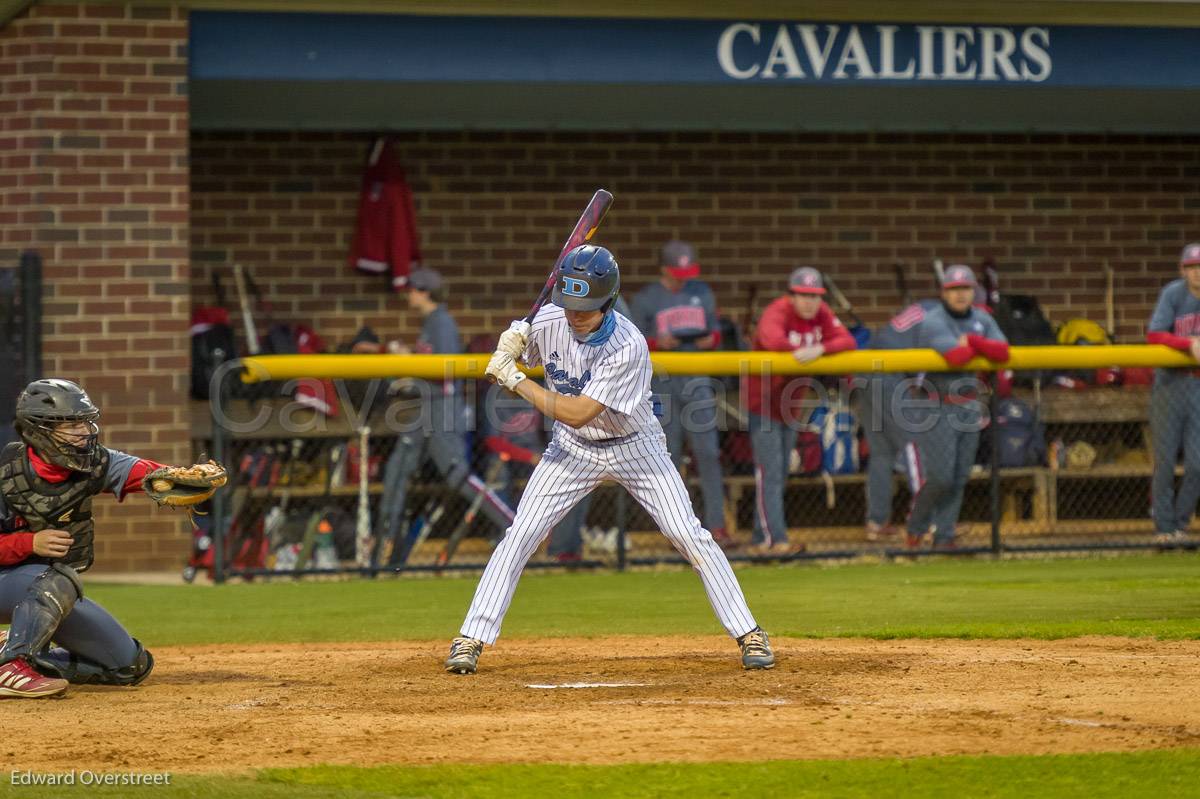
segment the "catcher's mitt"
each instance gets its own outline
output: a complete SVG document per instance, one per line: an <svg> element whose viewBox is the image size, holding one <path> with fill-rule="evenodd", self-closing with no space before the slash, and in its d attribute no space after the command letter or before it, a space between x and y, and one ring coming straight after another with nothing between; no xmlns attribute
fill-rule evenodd
<svg viewBox="0 0 1200 799"><path fill-rule="evenodd" d="M158 504L185 509L190 514L195 513L194 506L210 498L217 489L226 484L227 480L226 469L214 461L209 461L188 467L161 467L149 473L143 478L142 487L146 494Z"/></svg>

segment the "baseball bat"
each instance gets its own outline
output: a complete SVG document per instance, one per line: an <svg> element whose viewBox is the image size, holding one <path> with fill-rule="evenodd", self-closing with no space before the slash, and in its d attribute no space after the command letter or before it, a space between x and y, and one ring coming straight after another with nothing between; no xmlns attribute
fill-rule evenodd
<svg viewBox="0 0 1200 799"><path fill-rule="evenodd" d="M831 276L827 273L823 276L825 286L839 309L847 313L857 327L864 327L863 323L861 319L855 312L852 305L847 298L840 290Z"/></svg>
<svg viewBox="0 0 1200 799"><path fill-rule="evenodd" d="M345 444L335 444L331 449L329 455L329 464L322 504L311 512L303 536L295 567L296 571L304 570L312 556L321 521L331 496L336 471L341 463Z"/></svg>
<svg viewBox="0 0 1200 799"><path fill-rule="evenodd" d="M292 441L287 463L279 480L284 486L278 504L271 508L263 518L263 534L268 538L270 552L274 553L282 543L277 534L281 533L290 501L292 484L294 479L294 467L299 458L303 443L302 439L297 438Z"/></svg>
<svg viewBox="0 0 1200 799"><path fill-rule="evenodd" d="M1000 297L999 275L993 258L989 257L983 261L983 269L984 287L988 306L994 309L998 306Z"/></svg>
<svg viewBox="0 0 1200 799"><path fill-rule="evenodd" d="M426 518L419 529L417 534L410 544L408 544L404 553L401 563L403 564L407 563L408 557L427 540L434 527L440 520L445 513L448 500L448 498L442 501Z"/></svg>
<svg viewBox="0 0 1200 799"><path fill-rule="evenodd" d="M945 275L944 274L944 268L942 260L940 258L933 260L933 269L937 283L937 289L940 291L944 282Z"/></svg>
<svg viewBox="0 0 1200 799"><path fill-rule="evenodd" d="M1104 268L1106 281L1105 290L1106 322L1106 331L1108 335L1110 343L1115 343L1116 339L1114 295L1114 272L1111 267L1106 264Z"/></svg>
<svg viewBox="0 0 1200 799"><path fill-rule="evenodd" d="M747 300L745 308L745 316L742 325L741 331L746 349L753 349L756 332L755 319L756 303L759 290L759 285L755 283L750 286L747 295Z"/></svg>
<svg viewBox="0 0 1200 799"><path fill-rule="evenodd" d="M358 503L356 521L356 560L359 567L369 567L371 558L370 543L369 478L368 472L369 466L369 443L370 427L365 425L359 429L359 480Z"/></svg>
<svg viewBox="0 0 1200 799"><path fill-rule="evenodd" d="M485 498L485 494L482 490L474 498L468 508L447 540L446 544L437 556L435 564L439 567L445 567L453 557L460 543L466 536ZM504 463L512 458L506 453L502 453L491 464L485 477L485 488L490 489Z"/></svg>
<svg viewBox="0 0 1200 799"><path fill-rule="evenodd" d="M233 493L233 502L238 501L237 486L245 478L242 496L236 508L231 510L226 534L229 545L225 551L226 567L232 565L237 555L245 545L245 540L248 535L247 531L253 520L253 511L256 505L254 492L266 471L267 502L269 502L272 471L276 466L274 458L265 453L260 459L251 453L246 453L240 460Z"/></svg>
<svg viewBox="0 0 1200 799"><path fill-rule="evenodd" d="M247 351L252 355L258 355L261 351L261 346L253 316L251 312L245 273L241 264L234 264L233 269L246 340Z"/></svg>
<svg viewBox="0 0 1200 799"><path fill-rule="evenodd" d="M550 295L557 278L558 270L566 256L572 249L591 240L607 213L613 201L613 195L605 189L598 189L593 196L580 217L559 254L545 284L524 321L531 323Z"/></svg>
<svg viewBox="0 0 1200 799"><path fill-rule="evenodd" d="M723 392L717 398L718 405L723 409L727 416L732 418L740 425L744 426L748 424L748 415L737 405L736 394L734 400L729 399Z"/></svg>
<svg viewBox="0 0 1200 799"><path fill-rule="evenodd" d="M908 283L907 278L903 264L897 262L893 264L893 269L896 276L897 285L900 290L903 306L907 307L912 304L913 298L911 290Z"/></svg>

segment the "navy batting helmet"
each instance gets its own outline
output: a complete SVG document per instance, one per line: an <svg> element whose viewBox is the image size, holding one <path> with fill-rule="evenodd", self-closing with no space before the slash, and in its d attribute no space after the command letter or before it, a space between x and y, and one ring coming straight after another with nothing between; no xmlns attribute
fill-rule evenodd
<svg viewBox="0 0 1200 799"><path fill-rule="evenodd" d="M576 247L569 252L560 266L551 298L553 303L565 309L581 311L606 310L613 304L619 291L620 282L618 264L610 251L597 245L585 244Z"/></svg>

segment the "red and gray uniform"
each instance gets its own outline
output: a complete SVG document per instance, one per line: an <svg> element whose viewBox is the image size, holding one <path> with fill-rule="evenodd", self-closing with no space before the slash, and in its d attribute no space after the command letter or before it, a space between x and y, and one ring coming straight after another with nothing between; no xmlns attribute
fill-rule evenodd
<svg viewBox="0 0 1200 799"><path fill-rule="evenodd" d="M866 486L867 504L866 520L880 526L886 525L891 519L894 481L892 476L900 467L908 479L911 493L915 496L920 488L914 481L916 474L908 467L914 456L910 448L911 435L896 414L914 380L907 373L886 372L866 375L858 399L858 414L869 449ZM918 316L941 304L940 300L930 299L905 308L880 328L871 338L872 349L909 349L917 347L919 326L913 323Z"/></svg>
<svg viewBox="0 0 1200 799"><path fill-rule="evenodd" d="M754 533L754 544L769 545L787 544L788 538L784 502L784 490L789 472L790 453L795 449L798 428L806 422L804 402L809 393L802 389L804 378L787 375L765 376L754 374L744 378L743 399L746 408L755 460L756 506ZM808 321L797 314L791 296L785 296L770 302L757 324L753 350L790 351L820 344L828 354L855 349L855 340L826 303L822 301L814 318Z"/></svg>
<svg viewBox="0 0 1200 799"><path fill-rule="evenodd" d="M426 401L422 403L422 416L418 423L398 436L384 471L384 489L379 509L380 535L388 540L397 541L411 477L427 456L431 458L446 483L469 502L479 494L483 495L481 511L499 530L507 527L514 515L512 508L476 474L471 470L467 455L466 434L467 423L460 380L417 381ZM444 305L438 305L425 319L414 351L421 354L461 354L464 350L456 323ZM403 554L403 547L395 546L392 558L397 559Z"/></svg>
<svg viewBox="0 0 1200 799"><path fill-rule="evenodd" d="M55 630L52 641L57 645L39 658L69 675L72 658L82 658L112 671L126 668L134 663L139 651L138 644L109 612L89 598L81 597ZM33 581L45 572L50 560L34 555L33 542L35 532L25 518L15 512L0 492L0 623L10 623L14 608L26 598ZM96 493L112 493L120 502L127 494L140 492L142 478L161 464L107 448L107 465ZM79 479L78 474L45 462L27 447L24 455L28 470L35 479L51 487L57 487L72 479Z"/></svg>
<svg viewBox="0 0 1200 799"><path fill-rule="evenodd" d="M1170 533L1187 530L1200 498L1200 369L1157 369L1150 403L1150 420L1154 449L1154 469L1152 483L1153 516L1157 533ZM1184 279L1177 279L1166 285L1160 294L1148 328L1147 341L1152 344L1162 344L1184 352L1190 352L1192 339L1200 335L1200 299L1190 292ZM1175 468L1181 448L1183 452L1184 474L1178 492L1175 491Z"/></svg>
<svg viewBox="0 0 1200 799"><path fill-rule="evenodd" d="M921 373L915 377L921 398L929 400L926 409L902 415L901 424L912 423L914 430L910 455L910 472L918 488L908 522L908 533L914 536L923 536L932 526L935 545L946 545L953 541L964 492L978 447L981 429L986 425L985 404L981 394L982 384L973 373L959 371ZM962 314L953 314L943 302L929 307L914 304L891 321L900 334L912 329L912 347L935 349L951 366L961 367L978 354L994 362L1005 362L1008 358L1007 340L992 316L974 305ZM968 343L960 345L959 338L964 335Z"/></svg>
<svg viewBox="0 0 1200 799"><path fill-rule="evenodd" d="M363 174L356 230L349 259L350 265L361 272L390 275L392 289L398 292L407 288L409 274L421 262L412 196L404 175L387 142Z"/></svg>
<svg viewBox="0 0 1200 799"><path fill-rule="evenodd" d="M652 387L662 406L662 422L673 461L678 467L683 457L683 439L686 432L694 467L699 473L704 505L703 521L709 529L724 529L724 494L716 416L716 401L712 379L706 376L656 376ZM646 337L649 349L656 350L658 337L667 333L679 340L677 352L698 352L697 340L711 335L719 339L719 322L714 294L705 282L693 279L686 281L678 292L671 292L660 282L649 284L636 294L631 304L632 320Z"/></svg>

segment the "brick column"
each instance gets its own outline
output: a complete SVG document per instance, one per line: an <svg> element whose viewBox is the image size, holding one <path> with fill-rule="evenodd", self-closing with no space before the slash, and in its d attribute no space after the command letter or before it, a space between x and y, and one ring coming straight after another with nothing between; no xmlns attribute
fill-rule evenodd
<svg viewBox="0 0 1200 799"><path fill-rule="evenodd" d="M189 190L186 10L170 7L37 4L0 30L0 260L11 265L27 247L41 252L45 273L44 374L79 381L102 410L103 441L109 446L159 461L177 463L191 460L187 406L189 280L188 273ZM180 566L190 538L186 522L137 496L119 504L102 498L97 504L97 570L165 569Z"/></svg>

